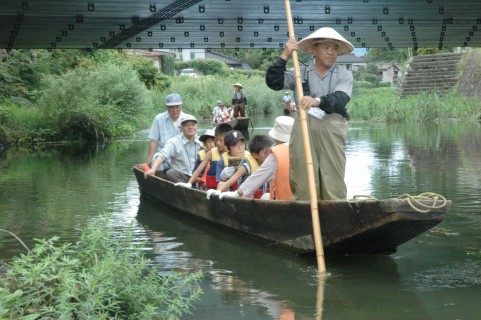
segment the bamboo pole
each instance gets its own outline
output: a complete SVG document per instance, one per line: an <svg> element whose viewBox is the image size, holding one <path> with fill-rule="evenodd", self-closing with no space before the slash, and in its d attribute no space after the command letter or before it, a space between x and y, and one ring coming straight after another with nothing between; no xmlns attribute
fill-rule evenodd
<svg viewBox="0 0 481 320"><path fill-rule="evenodd" d="M315 247L318 267L318 271L322 273L326 273L326 268L324 254L320 224L317 195L315 186L314 173L311 150L310 146L306 111L301 107L299 108L300 116L300 120L302 136L306 161L306 166L310 196L311 214ZM293 50L292 56L294 67L294 72L296 85L297 101L300 103L303 93L297 50ZM295 39L295 37L289 0L284 0L288 25L289 37Z"/></svg>

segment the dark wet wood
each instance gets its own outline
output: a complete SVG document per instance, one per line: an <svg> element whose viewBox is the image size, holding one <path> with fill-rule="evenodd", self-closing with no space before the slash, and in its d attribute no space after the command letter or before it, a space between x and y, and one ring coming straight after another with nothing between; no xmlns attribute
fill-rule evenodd
<svg viewBox="0 0 481 320"><path fill-rule="evenodd" d="M137 179L142 197L154 202L160 202L181 212L191 214L206 220L263 240L269 243L300 254L314 252L310 208L309 201L271 201L236 198L225 198L221 200L216 196L212 196L210 200L206 200L206 193L202 191L177 187L171 182L152 176L144 180L143 171L134 165L133 170ZM436 209L427 214L415 211L406 200L396 199L383 200L319 201L319 209L324 249L326 255L339 254L389 254L395 252L397 247L428 230L441 222L446 215L451 202L441 209Z"/></svg>

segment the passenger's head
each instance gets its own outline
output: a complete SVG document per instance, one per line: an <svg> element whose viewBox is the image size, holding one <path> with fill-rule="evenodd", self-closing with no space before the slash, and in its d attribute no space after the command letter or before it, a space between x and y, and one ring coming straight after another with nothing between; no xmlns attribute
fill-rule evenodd
<svg viewBox="0 0 481 320"><path fill-rule="evenodd" d="M194 138L197 132L197 121L195 117L191 115L187 114L181 120L180 128L185 137L190 140Z"/></svg>
<svg viewBox="0 0 481 320"><path fill-rule="evenodd" d="M252 155L260 165L263 163L269 154L269 150L272 145L272 140L266 135L255 135L250 139L249 144L249 149Z"/></svg>
<svg viewBox="0 0 481 320"><path fill-rule="evenodd" d="M166 108L169 115L172 120L172 121L176 121L178 118L182 110L182 102L181 97L179 94L173 93L175 94L169 94L166 98Z"/></svg>
<svg viewBox="0 0 481 320"><path fill-rule="evenodd" d="M230 155L234 157L243 155L245 150L245 139L241 132L236 130L230 130L232 131L227 132L224 137L224 143Z"/></svg>
<svg viewBox="0 0 481 320"><path fill-rule="evenodd" d="M203 142L204 147L207 151L215 147L215 133L213 129L207 129L204 134L201 135L199 139L202 143Z"/></svg>
<svg viewBox="0 0 481 320"><path fill-rule="evenodd" d="M269 136L273 138L276 142L276 144L284 143L289 142L289 140L292 129L294 122L294 118L287 116L280 116L275 119L275 123L273 128L268 132Z"/></svg>
<svg viewBox="0 0 481 320"><path fill-rule="evenodd" d="M226 151L225 148L224 141L224 137L226 133L232 130L232 126L227 123L220 123L215 129L215 143L220 152L222 152Z"/></svg>
<svg viewBox="0 0 481 320"><path fill-rule="evenodd" d="M235 91L239 91L238 92L242 90L243 88L242 84L240 83L236 83L232 86L235 88Z"/></svg>

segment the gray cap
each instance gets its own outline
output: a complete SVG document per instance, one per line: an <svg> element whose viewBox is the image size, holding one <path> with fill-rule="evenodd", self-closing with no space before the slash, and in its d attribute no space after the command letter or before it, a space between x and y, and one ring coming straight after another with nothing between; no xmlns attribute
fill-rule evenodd
<svg viewBox="0 0 481 320"><path fill-rule="evenodd" d="M173 94L169 94L166 98L166 106L173 106L182 105L182 101L180 95L175 93Z"/></svg>
<svg viewBox="0 0 481 320"><path fill-rule="evenodd" d="M183 122L194 121L196 123L197 123L197 119L192 115L189 114L185 114L182 118L180 124L182 125L185 123Z"/></svg>
<svg viewBox="0 0 481 320"><path fill-rule="evenodd" d="M217 104L221 104L223 102L221 100L217 100L216 102Z"/></svg>

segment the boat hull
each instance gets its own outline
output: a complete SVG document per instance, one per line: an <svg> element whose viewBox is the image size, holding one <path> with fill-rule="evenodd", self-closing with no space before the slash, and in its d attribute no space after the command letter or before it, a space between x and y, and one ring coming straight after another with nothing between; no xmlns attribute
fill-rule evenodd
<svg viewBox="0 0 481 320"><path fill-rule="evenodd" d="M152 176L145 179L142 170L134 165L133 170L137 179L142 197L154 202L158 202L177 210L262 240L269 244L281 247L299 254L310 253L315 251L312 233L312 224L310 204L308 201L271 201L224 197L221 201L216 195L207 200L205 191L178 187L168 181ZM433 210L429 213L419 213L412 208L405 199L387 199L384 200L334 201L319 201L319 211L324 249L326 255L341 254L389 254L395 252L397 247L435 226L443 220L451 203L450 201L442 208Z"/></svg>

